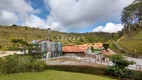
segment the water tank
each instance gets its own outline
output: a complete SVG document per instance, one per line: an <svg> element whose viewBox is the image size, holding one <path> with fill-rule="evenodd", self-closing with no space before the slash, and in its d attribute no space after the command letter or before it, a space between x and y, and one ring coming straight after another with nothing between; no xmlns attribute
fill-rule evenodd
<svg viewBox="0 0 142 80"><path fill-rule="evenodd" d="M34 40L33 39L32 44L36 44L34 45L38 44L38 41Z"/></svg>
<svg viewBox="0 0 142 80"><path fill-rule="evenodd" d="M34 40L32 42L34 48L37 47L38 47L38 41Z"/></svg>
<svg viewBox="0 0 142 80"><path fill-rule="evenodd" d="M34 40L32 42L33 46L31 47L36 48L32 50L32 54L33 53L39 52L35 49L38 48L38 41Z"/></svg>
<svg viewBox="0 0 142 80"><path fill-rule="evenodd" d="M62 43L60 42L57 43L58 49L58 51L62 51Z"/></svg>
<svg viewBox="0 0 142 80"><path fill-rule="evenodd" d="M51 52L52 50L52 44L51 43L53 42L47 42L47 48L48 52Z"/></svg>
<svg viewBox="0 0 142 80"><path fill-rule="evenodd" d="M40 44L41 50L41 52L47 52L47 45L46 41L42 41Z"/></svg>
<svg viewBox="0 0 142 80"><path fill-rule="evenodd" d="M52 52L57 51L56 48L57 44L56 46L56 42L51 42L51 48L52 46L51 50Z"/></svg>

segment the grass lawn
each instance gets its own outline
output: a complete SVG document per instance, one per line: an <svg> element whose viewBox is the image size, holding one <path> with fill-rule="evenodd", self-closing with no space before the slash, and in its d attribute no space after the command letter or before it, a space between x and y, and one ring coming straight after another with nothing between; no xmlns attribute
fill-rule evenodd
<svg viewBox="0 0 142 80"><path fill-rule="evenodd" d="M118 80L116 79L111 78L104 76L90 75L89 74L75 73L70 72L58 71L50 70L46 70L46 71L38 73L33 72L31 73L21 73L5 75L0 75L0 80Z"/></svg>

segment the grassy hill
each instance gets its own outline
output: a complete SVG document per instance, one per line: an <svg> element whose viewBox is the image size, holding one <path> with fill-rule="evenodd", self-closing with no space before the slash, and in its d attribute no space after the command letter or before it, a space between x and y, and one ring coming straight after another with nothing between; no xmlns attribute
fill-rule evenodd
<svg viewBox="0 0 142 80"><path fill-rule="evenodd" d="M118 40L118 44L123 48L130 52L131 54L135 54L142 55L142 30L136 32L134 31L133 31L124 35Z"/></svg>
<svg viewBox="0 0 142 80"><path fill-rule="evenodd" d="M46 32L44 29L43 31L41 30L28 28L28 30L25 26L25 28L19 27L0 27L0 46L2 46L2 48L5 48L9 46L12 46L11 41L11 39L18 38L18 39L22 39L28 41L36 40L37 39L41 39L45 36Z"/></svg>
<svg viewBox="0 0 142 80"><path fill-rule="evenodd" d="M13 25L15 26L0 26L0 49L3 50L7 50L7 47L13 46L11 42L11 39L18 38L18 39L22 39L28 42L31 42L33 40L41 40L45 39L47 34L47 30L46 29L32 28L19 26ZM88 43L105 42L111 40L112 40L117 37L113 37L117 34L113 33L107 33L101 32L95 33L89 32L91 33L67 33L55 31L53 31L51 29L50 33L50 37L52 40L53 41L58 41L62 42L63 46L69 44L69 43L76 44Z"/></svg>

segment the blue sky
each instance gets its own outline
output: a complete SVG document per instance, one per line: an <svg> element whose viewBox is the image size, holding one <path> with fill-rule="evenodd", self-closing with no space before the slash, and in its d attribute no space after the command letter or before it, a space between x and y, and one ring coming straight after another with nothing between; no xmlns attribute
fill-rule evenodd
<svg viewBox="0 0 142 80"><path fill-rule="evenodd" d="M38 16L44 19L46 19L46 16L50 14L50 11L46 9L46 7L43 0L25 0L30 3L33 8L36 9L40 10L40 14L37 14Z"/></svg>
<svg viewBox="0 0 142 80"><path fill-rule="evenodd" d="M116 32L122 30L123 26L122 24L121 26L121 13L123 9L123 8L127 6L133 2L133 0L77 0L79 1L73 0L4 0L0 1L0 18L1 16L0 23L2 25L7 25L16 24L24 26L35 27L44 28L42 29L50 28L54 30L56 30L66 32L77 32L81 33L86 32L96 32L100 31L107 32Z"/></svg>

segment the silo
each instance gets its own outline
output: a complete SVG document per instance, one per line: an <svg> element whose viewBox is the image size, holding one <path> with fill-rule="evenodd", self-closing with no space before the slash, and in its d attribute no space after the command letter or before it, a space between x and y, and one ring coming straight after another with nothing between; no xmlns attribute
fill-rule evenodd
<svg viewBox="0 0 142 80"><path fill-rule="evenodd" d="M52 46L51 51L56 51L56 42L51 42L51 48Z"/></svg>
<svg viewBox="0 0 142 80"><path fill-rule="evenodd" d="M40 46L43 58L46 58L47 49L47 45L46 41L42 41L40 44Z"/></svg>
<svg viewBox="0 0 142 80"><path fill-rule="evenodd" d="M40 44L41 50L41 52L47 52L47 45L46 41L42 41Z"/></svg>
<svg viewBox="0 0 142 80"><path fill-rule="evenodd" d="M37 47L38 49L38 41L34 40L32 41L33 47L32 45L33 48L32 53L34 53L38 52Z"/></svg>
<svg viewBox="0 0 142 80"><path fill-rule="evenodd" d="M52 44L51 43L53 42L47 42L47 48L48 52L51 52L52 50Z"/></svg>
<svg viewBox="0 0 142 80"><path fill-rule="evenodd" d="M33 39L32 44L38 44L38 41L34 40Z"/></svg>
<svg viewBox="0 0 142 80"><path fill-rule="evenodd" d="M56 42L51 42L51 47L52 57L57 57L57 50L56 45L57 47Z"/></svg>
<svg viewBox="0 0 142 80"><path fill-rule="evenodd" d="M33 47L34 48L38 47L38 41L34 40L32 41Z"/></svg>
<svg viewBox="0 0 142 80"><path fill-rule="evenodd" d="M57 46L58 54L58 56L61 56L62 54L62 44L63 43L59 42L57 44L58 48Z"/></svg>

